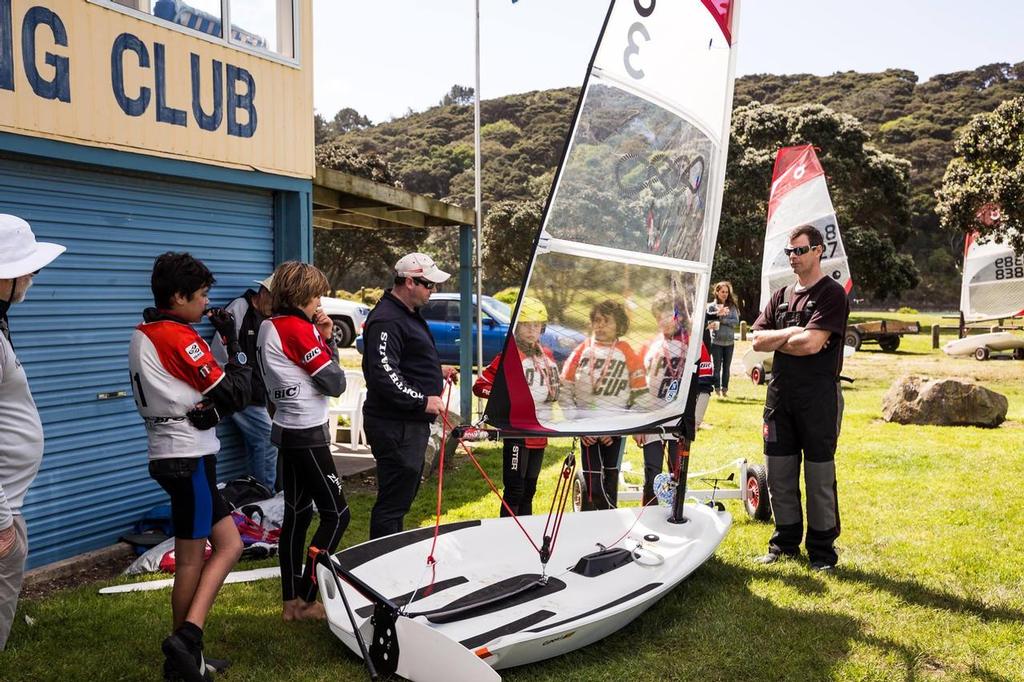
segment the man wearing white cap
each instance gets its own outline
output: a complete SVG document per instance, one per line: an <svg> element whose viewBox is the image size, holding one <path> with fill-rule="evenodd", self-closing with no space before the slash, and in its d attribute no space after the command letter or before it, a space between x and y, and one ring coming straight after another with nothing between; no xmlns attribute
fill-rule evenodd
<svg viewBox="0 0 1024 682"><path fill-rule="evenodd" d="M366 320L364 332L364 352L362 365L368 391L363 408L365 432L377 465L378 496L371 514L370 539L401 532L403 521L418 491L431 424L444 407L441 397L443 377L434 340L418 309L429 300L434 287L451 276L438 268L430 257L421 253L411 253L399 259L395 266L394 286L386 292Z"/></svg>
<svg viewBox="0 0 1024 682"><path fill-rule="evenodd" d="M4 649L12 624L21 587L28 547L26 525L20 512L26 492L36 475L43 455L43 433L40 418L27 383L26 375L11 343L7 315L10 306L23 301L35 274L66 250L64 246L36 241L29 224L16 216L0 214L0 652Z"/></svg>
<svg viewBox="0 0 1024 682"><path fill-rule="evenodd" d="M258 364L257 340L260 326L270 315L270 306L273 275L261 280L253 280L259 286L257 291L249 289L241 296L231 301L224 309L233 314L238 342L247 359L247 364L252 370L252 390L249 406L229 416L242 434L248 455L248 471L258 481L273 492L277 478L278 456L277 448L271 443L271 419L266 406L267 400L263 377ZM228 352L220 334L215 333L210 344L215 359L223 366L228 362Z"/></svg>

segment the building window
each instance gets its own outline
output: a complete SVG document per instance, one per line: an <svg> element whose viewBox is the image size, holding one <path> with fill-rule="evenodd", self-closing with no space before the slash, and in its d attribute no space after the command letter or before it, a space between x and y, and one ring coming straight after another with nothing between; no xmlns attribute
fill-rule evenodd
<svg viewBox="0 0 1024 682"><path fill-rule="evenodd" d="M291 61L296 58L296 0L91 0L96 3L114 7L124 7L134 11L213 38L225 39L233 45L244 49L278 56ZM230 23L230 34L225 36L224 23Z"/></svg>
<svg viewBox="0 0 1024 682"><path fill-rule="evenodd" d="M292 0L228 0L231 25L231 42L258 49L271 51L288 58L294 58L294 21Z"/></svg>
<svg viewBox="0 0 1024 682"><path fill-rule="evenodd" d="M222 38L222 0L114 0L116 4L126 6L173 24L180 26L211 36Z"/></svg>

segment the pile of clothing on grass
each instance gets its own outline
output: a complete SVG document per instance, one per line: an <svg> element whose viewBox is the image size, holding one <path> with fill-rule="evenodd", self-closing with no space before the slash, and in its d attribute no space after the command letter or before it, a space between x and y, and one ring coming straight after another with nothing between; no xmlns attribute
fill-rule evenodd
<svg viewBox="0 0 1024 682"><path fill-rule="evenodd" d="M250 476L230 480L217 486L232 509L231 515L237 527L244 546L242 559L260 559L276 556L284 513L283 492L276 494ZM120 538L133 545L141 555L124 571L125 576L161 571L172 574L175 569L174 543L170 504L161 504L148 511L136 525L133 532ZM206 558L213 551L207 541Z"/></svg>

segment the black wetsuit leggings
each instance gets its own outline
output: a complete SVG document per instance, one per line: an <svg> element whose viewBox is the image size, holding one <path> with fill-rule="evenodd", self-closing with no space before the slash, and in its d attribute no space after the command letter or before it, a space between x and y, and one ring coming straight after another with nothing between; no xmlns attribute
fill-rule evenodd
<svg viewBox="0 0 1024 682"><path fill-rule="evenodd" d="M535 494L539 475L542 467L545 448L527 448L524 439L505 439L503 446L503 499L516 516L532 514L532 501ZM500 506L500 517L510 515L504 505Z"/></svg>
<svg viewBox="0 0 1024 682"><path fill-rule="evenodd" d="M298 448L279 448L280 458L283 464L283 480L285 507L279 550L283 601L288 601L298 597L309 603L315 600L317 589L312 579L313 565L309 559L305 539L312 520L314 501L321 519L310 545L334 553L349 522L350 513L328 445Z"/></svg>
<svg viewBox="0 0 1024 682"><path fill-rule="evenodd" d="M589 446L581 446L581 462L587 488L583 501L583 510L616 508L617 504L618 476L622 449L622 436L616 436L611 439L611 444L605 445L599 441Z"/></svg>

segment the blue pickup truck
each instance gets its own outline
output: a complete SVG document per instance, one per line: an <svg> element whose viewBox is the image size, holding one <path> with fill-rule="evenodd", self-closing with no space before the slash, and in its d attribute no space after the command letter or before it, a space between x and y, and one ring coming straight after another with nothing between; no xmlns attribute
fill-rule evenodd
<svg viewBox="0 0 1024 682"><path fill-rule="evenodd" d="M458 365L459 361L459 350L461 346L460 329L460 297L458 293L435 293L420 310L434 337L442 364ZM512 311L508 305L490 296L483 296L482 300L483 318L483 350L484 362L488 363L501 351L509 328ZM540 342L551 350L557 361L561 364L578 344L585 340L585 334L556 324L548 324ZM363 336L356 338L356 349L363 354ZM473 337L475 364L475 352L476 330L474 326Z"/></svg>

